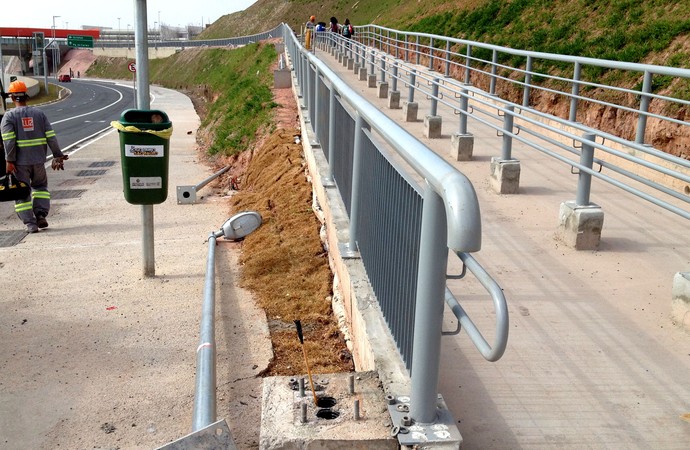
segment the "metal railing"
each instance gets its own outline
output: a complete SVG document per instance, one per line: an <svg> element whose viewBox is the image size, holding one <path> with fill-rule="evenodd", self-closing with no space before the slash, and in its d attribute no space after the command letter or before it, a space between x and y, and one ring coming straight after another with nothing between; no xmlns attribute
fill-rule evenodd
<svg viewBox="0 0 690 450"><path fill-rule="evenodd" d="M343 249L360 255L378 302L411 377L410 414L417 423L433 423L437 417L438 381L443 303L446 298L448 249L465 256L480 249L481 231L479 207L473 186L465 176L385 115L346 84L324 63L303 47L287 25L284 30L286 45L297 80L297 88L317 140L328 162L327 183L335 183L349 217L349 241ZM472 258L472 267L497 304L497 337L492 350L481 352L493 362L504 353L508 335L508 315L503 294L497 295L494 282ZM479 349L485 349L487 344L479 332L468 334ZM455 308L466 323L472 322Z"/></svg>
<svg viewBox="0 0 690 450"><path fill-rule="evenodd" d="M651 92L655 77L662 78L671 86L690 82L690 70L686 69L619 62L525 51L433 35L404 32L370 25L357 28L354 41L332 33L320 33L317 38L328 41L370 74L378 75L378 82L389 82L393 91L408 88L407 102L415 102L415 96L429 99L429 116L435 116L441 104L458 116L457 135L469 135L467 122L471 120L492 127L502 139L501 160L512 160L512 141L519 141L570 166L582 175L577 192L577 205L588 205L592 178L604 181L685 218L690 218L690 161L644 142L650 123L663 124L672 131L681 148L690 136L690 123L668 114L650 111L651 102L664 103L671 112L690 106L689 100ZM580 122L578 115L587 102L612 115L636 124L627 137ZM643 78L639 91L582 79L586 68L618 71L631 78ZM538 90L549 95L567 99L570 105L567 119L540 110L529 104ZM573 77L566 78L532 70L539 61L572 66ZM639 98L639 107L633 108L625 103L603 100L622 96ZM500 61L523 61L512 67ZM584 96L584 90L601 94Z"/></svg>

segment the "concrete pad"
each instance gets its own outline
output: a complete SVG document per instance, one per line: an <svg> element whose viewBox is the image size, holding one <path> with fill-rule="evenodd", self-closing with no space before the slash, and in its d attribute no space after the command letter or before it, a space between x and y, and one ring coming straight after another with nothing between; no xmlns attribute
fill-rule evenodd
<svg viewBox="0 0 690 450"><path fill-rule="evenodd" d="M360 67L358 73L357 71L358 75L360 81L364 81L367 80L367 69L364 67Z"/></svg>
<svg viewBox="0 0 690 450"><path fill-rule="evenodd" d="M378 90L377 97L380 98L387 98L388 96L388 88L389 86L387 82L379 82L378 85Z"/></svg>
<svg viewBox="0 0 690 450"><path fill-rule="evenodd" d="M375 88L377 83L376 81L377 79L375 74L369 74L367 78L367 83L369 88Z"/></svg>
<svg viewBox="0 0 690 450"><path fill-rule="evenodd" d="M494 191L501 194L517 194L519 189L520 169L520 162L517 160L503 160L492 156L490 169L491 171L490 180L490 184Z"/></svg>
<svg viewBox="0 0 690 450"><path fill-rule="evenodd" d="M288 377L270 377L263 380L263 402L261 422L260 450L287 449L398 449L398 442L391 434L392 424L379 378L375 372L350 373L312 375L319 406L315 405L307 376L303 376L304 382L304 395L300 395L299 379ZM354 392L350 392L350 376L354 376ZM330 399L334 406L321 405ZM358 401L358 420L356 412L355 401ZM302 405L306 405L306 415L303 415Z"/></svg>
<svg viewBox="0 0 690 450"><path fill-rule="evenodd" d="M424 136L428 138L435 139L441 138L442 134L442 116L425 116L424 123Z"/></svg>
<svg viewBox="0 0 690 450"><path fill-rule="evenodd" d="M454 133L451 137L451 141L450 156L456 161L468 161L472 160L473 152L474 137L471 133L466 134Z"/></svg>
<svg viewBox="0 0 690 450"><path fill-rule="evenodd" d="M405 122L417 122L418 105L416 102L403 102L403 116Z"/></svg>
<svg viewBox="0 0 690 450"><path fill-rule="evenodd" d="M391 109L400 109L400 91L391 91L389 92L388 103L388 108Z"/></svg>
<svg viewBox="0 0 690 450"><path fill-rule="evenodd" d="M603 226L604 214L602 210L598 205L592 204L586 206L576 205L574 201L561 203L559 215L559 223L558 238L568 245L578 250L594 250L598 249L601 238L601 233Z"/></svg>
<svg viewBox="0 0 690 450"><path fill-rule="evenodd" d="M290 88L292 85L292 80L291 71L288 69L284 69L282 70L274 70L274 87L278 89Z"/></svg>

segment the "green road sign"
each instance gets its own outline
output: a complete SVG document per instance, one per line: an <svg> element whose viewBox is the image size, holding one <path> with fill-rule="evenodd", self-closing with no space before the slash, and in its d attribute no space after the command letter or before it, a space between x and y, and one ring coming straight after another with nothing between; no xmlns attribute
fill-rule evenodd
<svg viewBox="0 0 690 450"><path fill-rule="evenodd" d="M89 48L93 48L93 36L75 35L68 35L67 44L71 47Z"/></svg>

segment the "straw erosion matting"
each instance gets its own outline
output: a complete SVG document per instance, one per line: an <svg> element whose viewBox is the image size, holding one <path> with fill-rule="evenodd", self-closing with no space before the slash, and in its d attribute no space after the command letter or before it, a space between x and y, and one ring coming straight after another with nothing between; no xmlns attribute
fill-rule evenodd
<svg viewBox="0 0 690 450"><path fill-rule="evenodd" d="M241 286L252 291L259 305L266 312L275 357L263 374L267 376L305 374L306 370L301 346L295 330L294 320L301 320L304 332L304 343L312 373L332 373L353 371L353 363L331 306L333 279L327 254L320 239L320 224L312 209L312 188L307 178L306 167L301 144L295 142L300 133L299 129L277 129L253 155L240 182L240 190L232 198L232 212L251 210L259 212L263 219L263 225L243 241L241 256Z"/></svg>

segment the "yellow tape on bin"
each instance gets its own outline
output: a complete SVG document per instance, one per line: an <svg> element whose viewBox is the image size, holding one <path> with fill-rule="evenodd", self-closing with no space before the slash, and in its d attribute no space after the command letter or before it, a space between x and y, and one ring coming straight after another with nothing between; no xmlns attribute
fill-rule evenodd
<svg viewBox="0 0 690 450"><path fill-rule="evenodd" d="M164 139L169 140L172 134L173 128L172 127L162 130L142 130L136 127L131 125L125 126L118 121L112 121L111 126L119 131L127 132L132 133L149 133Z"/></svg>

